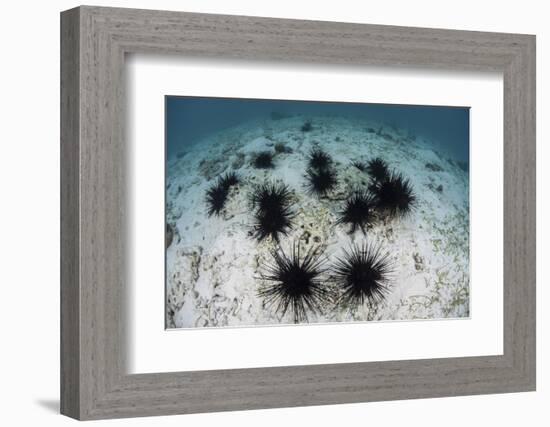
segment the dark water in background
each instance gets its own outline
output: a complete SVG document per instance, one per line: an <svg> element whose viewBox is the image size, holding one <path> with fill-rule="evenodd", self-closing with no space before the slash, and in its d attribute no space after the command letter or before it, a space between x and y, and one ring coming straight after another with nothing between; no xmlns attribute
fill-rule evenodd
<svg viewBox="0 0 550 427"><path fill-rule="evenodd" d="M254 119L269 119L272 112L293 115L297 114L312 116L326 115L348 117L361 117L399 128L432 142L435 149L456 160L469 162L469 107L452 107L355 103L268 100L186 97L167 96L166 101L166 132L167 154L169 158L211 133L226 129Z"/></svg>

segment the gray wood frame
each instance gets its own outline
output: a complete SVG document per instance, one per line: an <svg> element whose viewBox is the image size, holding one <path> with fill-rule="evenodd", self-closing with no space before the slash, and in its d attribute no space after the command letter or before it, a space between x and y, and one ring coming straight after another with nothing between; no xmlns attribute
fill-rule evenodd
<svg viewBox="0 0 550 427"><path fill-rule="evenodd" d="M535 36L475 32L171 12L105 8L84 6L61 13L61 413L79 419L94 419L329 404L535 390ZM503 72L504 83L504 355L495 356L225 370L128 375L125 369L125 294L126 262L124 105L125 101L124 64L125 53L166 53L178 55L357 65L366 64L441 68L453 70L487 70Z"/></svg>

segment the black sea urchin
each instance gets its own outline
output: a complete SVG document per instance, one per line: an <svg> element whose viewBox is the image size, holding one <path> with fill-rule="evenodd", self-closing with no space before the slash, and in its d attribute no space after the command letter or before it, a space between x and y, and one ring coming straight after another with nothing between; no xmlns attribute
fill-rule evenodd
<svg viewBox="0 0 550 427"><path fill-rule="evenodd" d="M354 245L348 251L344 250L343 258L337 258L332 270L332 279L337 288L338 295L337 303L350 308L358 307L366 303L370 308L374 307L384 300L389 289L390 276L392 272L392 265L391 260L387 254L383 254L380 246L364 243L362 246Z"/></svg>
<svg viewBox="0 0 550 427"><path fill-rule="evenodd" d="M318 171L320 170L329 168L332 164L332 159L330 155L324 151L316 147L310 151L308 159L308 168L314 169Z"/></svg>
<svg viewBox="0 0 550 427"><path fill-rule="evenodd" d="M281 153L287 153L292 152L292 150L291 148L286 146L284 143L280 142L279 142L274 145L275 152L280 154Z"/></svg>
<svg viewBox="0 0 550 427"><path fill-rule="evenodd" d="M273 160L273 153L269 151L262 151L264 152L257 153L253 161L253 166L258 169L265 169L272 168L274 167Z"/></svg>
<svg viewBox="0 0 550 427"><path fill-rule="evenodd" d="M351 163L351 165L358 169L358 170L362 172L366 172L367 170L367 165L364 163L360 161L355 161Z"/></svg>
<svg viewBox="0 0 550 427"><path fill-rule="evenodd" d="M413 209L416 203L416 198L409 180L405 178L399 173L391 173L387 178L375 184L373 188L376 198L376 204L378 209L391 217L400 217L408 215Z"/></svg>
<svg viewBox="0 0 550 427"><path fill-rule="evenodd" d="M372 225L374 221L374 217L375 199L368 191L360 190L353 193L346 201L343 210L341 211L337 220L337 224L350 224L350 233L354 233L359 227L365 235L368 226Z"/></svg>
<svg viewBox="0 0 550 427"><path fill-rule="evenodd" d="M306 121L301 127L301 131L304 132L309 132L313 129L311 121Z"/></svg>
<svg viewBox="0 0 550 427"><path fill-rule="evenodd" d="M252 208L264 211L272 209L278 209L290 206L292 199L292 194L288 185L284 184L277 184L269 182L270 183L265 183L255 186L249 196Z"/></svg>
<svg viewBox="0 0 550 427"><path fill-rule="evenodd" d="M228 189L232 186L237 185L240 183L240 179L238 175L234 172L227 172L226 174L222 175L219 179L220 184L226 188Z"/></svg>
<svg viewBox="0 0 550 427"><path fill-rule="evenodd" d="M379 182L387 178L389 174L388 168L388 164L383 160L378 157L368 161L367 165L366 170L371 177L374 181Z"/></svg>
<svg viewBox="0 0 550 427"><path fill-rule="evenodd" d="M292 220L294 216L292 209L291 191L287 185L270 183L268 184L263 184L254 188L250 196L250 200L254 211L254 237L260 241L269 236L278 241L281 234L285 236L292 227Z"/></svg>
<svg viewBox="0 0 550 427"><path fill-rule="evenodd" d="M226 200L228 195L228 189L221 185L219 181L218 181L209 188L206 193L206 202L207 206L208 216L216 215L220 215L221 212L225 205Z"/></svg>
<svg viewBox="0 0 550 427"><path fill-rule="evenodd" d="M324 196L337 185L337 175L335 170L331 168L322 169L318 170L313 168L308 168L306 172L306 177L308 181L307 185L309 194L315 194L319 196Z"/></svg>
<svg viewBox="0 0 550 427"><path fill-rule="evenodd" d="M216 182L206 191L206 200L208 216L219 215L224 207L228 196L230 187L239 183L240 181L239 177L233 172L229 172L224 175L219 177Z"/></svg>
<svg viewBox="0 0 550 427"><path fill-rule="evenodd" d="M288 309L292 312L295 324L308 320L307 311L317 313L321 312L322 302L330 296L329 288L322 278L326 270L323 266L325 260L317 248L311 247L302 259L300 255L300 245L293 244L292 251L288 256L280 248L271 252L273 262L264 264L265 274L261 273L261 278L264 282L258 291L258 295L263 298L265 307L274 307L277 312L284 316Z"/></svg>

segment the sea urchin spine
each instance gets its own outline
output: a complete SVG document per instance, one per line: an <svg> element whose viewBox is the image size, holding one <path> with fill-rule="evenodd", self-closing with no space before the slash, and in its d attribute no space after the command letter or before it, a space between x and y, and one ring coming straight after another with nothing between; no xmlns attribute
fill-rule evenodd
<svg viewBox="0 0 550 427"><path fill-rule="evenodd" d="M308 167L314 169L318 171L331 167L333 161L330 155L324 151L319 148L315 147L310 152L308 159Z"/></svg>
<svg viewBox="0 0 550 427"><path fill-rule="evenodd" d="M388 168L388 164L383 160L378 157L373 159L369 160L366 166L366 170L367 172L375 182L380 182L387 178L389 174Z"/></svg>
<svg viewBox="0 0 550 427"><path fill-rule="evenodd" d="M240 179L238 175L234 172L227 172L226 174L221 176L219 179L222 186L228 189L232 186L237 185L240 183Z"/></svg>
<svg viewBox="0 0 550 427"><path fill-rule="evenodd" d="M225 205L229 192L231 186L237 185L240 181L239 177L233 172L229 172L218 178L216 182L206 191L206 200L208 216L217 215L219 216Z"/></svg>
<svg viewBox="0 0 550 427"><path fill-rule="evenodd" d="M265 274L261 274L261 279L264 281L257 294L264 299L264 306L274 308L283 317L290 309L295 323L308 321L307 312L320 313L323 301L330 297L329 287L322 278L326 270L323 266L325 260L317 248L311 247L302 259L300 256L300 247L294 243L292 247L292 251L288 256L280 248L271 252L273 262L264 264Z"/></svg>
<svg viewBox="0 0 550 427"><path fill-rule="evenodd" d="M274 168L273 159L273 153L269 151L262 151L264 152L257 153L254 158L253 162L253 166L258 169L267 169Z"/></svg>
<svg viewBox="0 0 550 427"><path fill-rule="evenodd" d="M350 164L353 166L357 169L362 172L366 172L367 170L367 166L364 162L358 161L354 161Z"/></svg>
<svg viewBox="0 0 550 427"><path fill-rule="evenodd" d="M354 244L349 251L344 250L343 258L337 258L336 262L332 268L333 280L339 294L336 300L338 304L352 309L367 304L369 308L373 308L384 301L389 289L392 266L391 260L387 254L382 253L380 245L363 243L362 247Z"/></svg>
<svg viewBox="0 0 550 427"><path fill-rule="evenodd" d="M407 215L414 209L417 199L409 180L405 178L399 173L391 173L387 178L375 184L373 188L376 197L377 209L391 217L402 217Z"/></svg>
<svg viewBox="0 0 550 427"><path fill-rule="evenodd" d="M374 217L375 199L371 194L364 190L360 190L353 193L346 201L343 210L341 211L337 220L337 224L350 224L350 233L354 233L359 227L365 235L368 227L372 225L374 221Z"/></svg>
<svg viewBox="0 0 550 427"><path fill-rule="evenodd" d="M278 205L287 206L291 204L292 198L292 193L288 185L284 184L276 184L271 182L267 182L256 186L255 186L249 196L250 202L253 209L266 210L273 209L274 205Z"/></svg>
<svg viewBox="0 0 550 427"><path fill-rule="evenodd" d="M255 220L254 227L254 237L260 241L269 236L278 241L281 234L285 236L292 227L292 220L294 216L292 209L292 196L288 185L268 183L255 187L250 196L251 205L254 210L254 216Z"/></svg>
<svg viewBox="0 0 550 427"><path fill-rule="evenodd" d="M314 194L320 196L324 196L337 185L337 175L335 170L331 168L322 169L318 170L313 168L308 168L306 172L306 177L308 181L307 185L309 194Z"/></svg>

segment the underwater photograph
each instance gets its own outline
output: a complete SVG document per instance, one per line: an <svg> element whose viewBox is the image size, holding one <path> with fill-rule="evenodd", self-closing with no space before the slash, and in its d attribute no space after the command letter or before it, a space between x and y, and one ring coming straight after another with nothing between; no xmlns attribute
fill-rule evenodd
<svg viewBox="0 0 550 427"><path fill-rule="evenodd" d="M206 328L431 319L466 318L470 317L470 271L469 170L470 108L465 106L434 106L204 97L165 96L165 221L166 243L165 264L166 328Z"/></svg>

